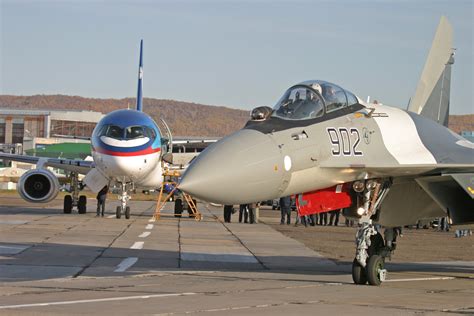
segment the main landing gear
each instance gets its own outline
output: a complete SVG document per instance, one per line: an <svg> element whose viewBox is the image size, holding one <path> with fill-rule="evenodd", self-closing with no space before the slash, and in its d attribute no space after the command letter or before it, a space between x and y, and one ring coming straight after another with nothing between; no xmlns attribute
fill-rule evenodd
<svg viewBox="0 0 474 316"><path fill-rule="evenodd" d="M360 284L379 285L386 280L387 274L385 267L385 259L390 258L396 247L396 239L400 232L399 228L385 228L384 237L372 222L372 217L376 212L380 204L390 188L390 182L386 181L383 183L379 181L366 182L362 185L355 183L353 187L356 192L361 193L362 199L362 204L357 211L360 216L362 216L359 220L359 228L356 234L356 255L352 264L352 277L355 284Z"/></svg>
<svg viewBox="0 0 474 316"><path fill-rule="evenodd" d="M66 214L70 214L73 208L77 206L78 214L85 214L87 209L87 199L85 195L78 196L80 192L83 188L83 184L78 180L78 173L71 173L70 176L71 180L70 187L70 191L71 195L67 195L64 197L63 212Z"/></svg>
<svg viewBox="0 0 474 316"><path fill-rule="evenodd" d="M121 218L122 214L124 214L125 218L128 219L130 218L130 212L131 214L130 208L127 204L131 196L127 193L132 190L133 190L133 183L120 183L121 187L121 193L119 197L121 204L120 206L117 206L116 211L116 218L119 219ZM128 186L132 186L129 190Z"/></svg>

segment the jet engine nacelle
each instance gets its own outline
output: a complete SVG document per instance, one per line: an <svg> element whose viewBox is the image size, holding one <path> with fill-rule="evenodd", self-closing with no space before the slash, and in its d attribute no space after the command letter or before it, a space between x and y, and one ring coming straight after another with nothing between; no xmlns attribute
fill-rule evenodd
<svg viewBox="0 0 474 316"><path fill-rule="evenodd" d="M20 178L17 186L17 190L22 198L27 201L37 203L45 203L50 201L54 199L57 195L59 191L59 182L56 176L50 171L46 169L37 169L33 170L30 170L23 174Z"/></svg>

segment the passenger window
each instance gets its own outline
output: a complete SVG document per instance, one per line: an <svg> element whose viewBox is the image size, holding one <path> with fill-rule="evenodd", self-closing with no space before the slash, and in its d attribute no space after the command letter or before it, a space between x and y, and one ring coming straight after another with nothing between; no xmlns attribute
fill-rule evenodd
<svg viewBox="0 0 474 316"><path fill-rule="evenodd" d="M328 113L342 108L347 106L347 102L346 95L343 89L335 85L328 83L321 84L322 90L322 95L325 101L326 105L326 113Z"/></svg>

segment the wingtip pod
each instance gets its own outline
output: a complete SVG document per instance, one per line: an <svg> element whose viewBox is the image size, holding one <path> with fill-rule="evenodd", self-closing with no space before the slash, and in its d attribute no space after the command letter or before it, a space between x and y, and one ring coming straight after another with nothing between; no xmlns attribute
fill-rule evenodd
<svg viewBox="0 0 474 316"><path fill-rule="evenodd" d="M451 25L446 17L442 15L435 35L414 96L408 108L409 111L416 113L431 119L446 127L448 123L450 95L451 66L454 62L453 34L453 30Z"/></svg>
<svg viewBox="0 0 474 316"><path fill-rule="evenodd" d="M139 61L138 80L137 99L136 107L137 111L142 111L143 107L142 85L143 77L143 38L140 42L140 50Z"/></svg>

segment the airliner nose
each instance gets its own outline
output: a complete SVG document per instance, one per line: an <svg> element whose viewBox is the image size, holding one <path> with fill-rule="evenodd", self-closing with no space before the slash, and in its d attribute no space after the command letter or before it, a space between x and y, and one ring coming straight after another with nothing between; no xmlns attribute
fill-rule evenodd
<svg viewBox="0 0 474 316"><path fill-rule="evenodd" d="M199 155L186 171L178 187L185 192L205 201L226 204L241 204L261 201L277 197L283 190L282 185L284 172L282 155L280 149L270 136L254 130L244 129L229 136L212 145Z"/></svg>

